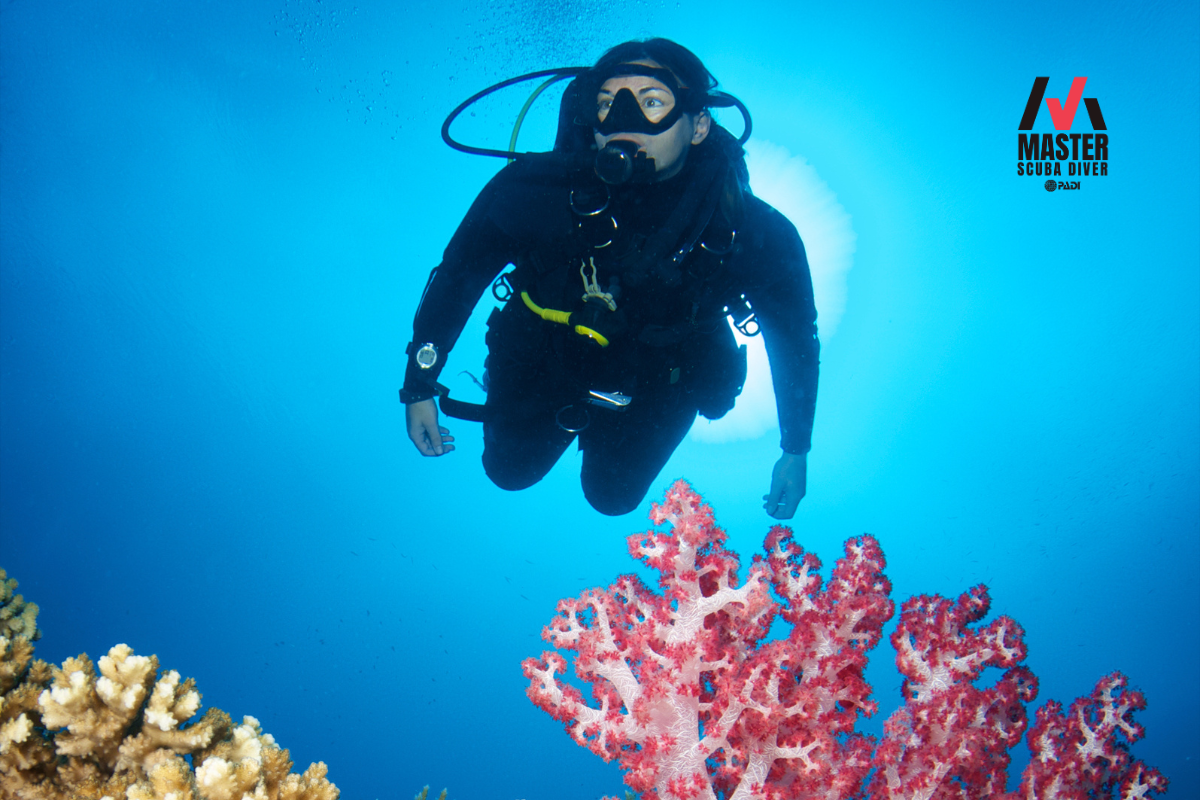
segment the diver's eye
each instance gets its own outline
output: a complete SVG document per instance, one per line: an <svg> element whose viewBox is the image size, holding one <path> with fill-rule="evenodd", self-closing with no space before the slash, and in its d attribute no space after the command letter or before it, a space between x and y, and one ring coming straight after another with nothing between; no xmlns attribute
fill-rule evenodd
<svg viewBox="0 0 1200 800"><path fill-rule="evenodd" d="M652 97L646 97L643 104L647 108L653 108L662 107L664 104L662 100L658 98Z"/></svg>

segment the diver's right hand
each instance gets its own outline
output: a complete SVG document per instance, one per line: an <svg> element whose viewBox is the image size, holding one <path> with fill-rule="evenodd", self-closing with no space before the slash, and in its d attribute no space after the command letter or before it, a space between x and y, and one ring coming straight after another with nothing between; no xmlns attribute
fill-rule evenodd
<svg viewBox="0 0 1200 800"><path fill-rule="evenodd" d="M406 405L406 418L408 435L423 456L441 456L454 450L453 438L447 429L438 425L438 412L435 401L431 398Z"/></svg>

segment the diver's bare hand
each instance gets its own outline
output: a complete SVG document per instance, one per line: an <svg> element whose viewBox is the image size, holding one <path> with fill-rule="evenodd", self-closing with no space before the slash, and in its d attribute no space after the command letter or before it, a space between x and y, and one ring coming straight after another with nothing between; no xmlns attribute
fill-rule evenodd
<svg viewBox="0 0 1200 800"><path fill-rule="evenodd" d="M806 494L806 454L793 454L785 452L774 466L772 474L770 493L764 496L764 508L769 515L780 520L792 519L800 501Z"/></svg>
<svg viewBox="0 0 1200 800"><path fill-rule="evenodd" d="M438 412L435 401L432 398L406 405L406 423L409 437L422 455L429 456L441 456L454 450L454 438L445 427L440 427L438 423Z"/></svg>

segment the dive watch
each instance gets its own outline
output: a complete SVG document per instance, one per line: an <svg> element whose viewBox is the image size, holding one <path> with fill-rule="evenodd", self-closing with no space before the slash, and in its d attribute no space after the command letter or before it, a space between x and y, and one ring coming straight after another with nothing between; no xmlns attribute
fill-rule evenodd
<svg viewBox="0 0 1200 800"><path fill-rule="evenodd" d="M421 345L415 355L415 360L420 369L424 370L428 370L434 367L438 360L438 352L436 346L432 343L427 342Z"/></svg>

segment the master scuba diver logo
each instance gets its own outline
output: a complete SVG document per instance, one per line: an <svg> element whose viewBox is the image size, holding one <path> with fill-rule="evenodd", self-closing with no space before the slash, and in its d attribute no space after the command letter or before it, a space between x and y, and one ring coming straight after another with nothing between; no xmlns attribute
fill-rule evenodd
<svg viewBox="0 0 1200 800"><path fill-rule="evenodd" d="M1109 137L1098 100L1094 97L1082 98L1087 77L1073 77L1065 103L1054 97L1045 100L1053 126L1058 133L1036 133L1032 132L1050 77L1036 77L1019 125L1017 175L1050 177L1043 185L1047 191L1080 189L1080 180L1058 181L1051 179L1065 175L1069 177L1108 176ZM1066 133L1072 128L1081 98L1084 102L1093 133Z"/></svg>

